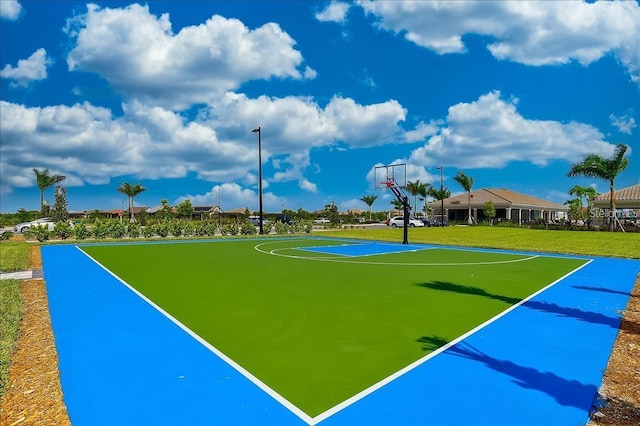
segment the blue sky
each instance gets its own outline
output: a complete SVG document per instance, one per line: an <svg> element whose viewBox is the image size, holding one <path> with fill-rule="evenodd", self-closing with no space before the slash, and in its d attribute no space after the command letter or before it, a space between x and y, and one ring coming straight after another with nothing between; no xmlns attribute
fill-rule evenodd
<svg viewBox="0 0 640 426"><path fill-rule="evenodd" d="M640 183L640 8L637 1L584 2L574 1L545 2L471 1L435 2L205 1L97 2L0 0L0 84L0 212L40 208L33 167L65 175L69 210L118 209L127 199L115 189L123 182L140 183L148 189L134 199L137 206L157 206L163 198L175 205L188 198L195 205L216 205L219 194L223 210L241 208L258 209L258 140L252 129L262 127L263 193L265 211L303 208L313 212L334 201L340 210L367 207L360 199L364 195L379 195L372 209L388 210L391 194L374 189L373 168L380 164L407 163L407 179L440 185L438 166L443 165L445 184L453 194L463 191L453 179L459 169L475 179L474 188L502 187L563 204L574 185L594 185L600 193L608 190L607 181L565 177L571 165L592 153L609 157L617 143L629 144L629 166L615 181L618 188ZM53 203L53 189L45 197Z"/></svg>

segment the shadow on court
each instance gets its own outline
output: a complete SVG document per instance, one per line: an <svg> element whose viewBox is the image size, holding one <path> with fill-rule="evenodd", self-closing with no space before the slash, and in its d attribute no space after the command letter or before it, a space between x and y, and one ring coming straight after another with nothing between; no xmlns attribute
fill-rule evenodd
<svg viewBox="0 0 640 426"><path fill-rule="evenodd" d="M585 290L603 292L613 294L618 294L626 296L637 297L637 296L632 294L628 292L624 292L601 287L586 286L580 285L574 285L573 288Z"/></svg>
<svg viewBox="0 0 640 426"><path fill-rule="evenodd" d="M523 388L535 390L546 393L562 405L576 407L587 411L589 406L585 407L585 401L591 401L598 389L593 385L586 385L578 381L566 379L551 372L542 372L537 369L516 364L511 361L494 358L469 344L462 342L448 349L446 353L481 363L495 371L512 377L515 383ZM424 336L416 341L422 343L424 351L432 351L448 343L446 339L438 336Z"/></svg>
<svg viewBox="0 0 640 426"><path fill-rule="evenodd" d="M552 303L529 300L521 306L542 312L546 312L554 314L560 317L572 318L591 323L605 325L617 329L621 326L621 317L613 317L598 313L582 310L577 308L565 307ZM522 299L490 293L483 289L449 282L437 281L418 283L419 286L435 290L452 292L469 295L474 295L494 300L502 301L510 305L513 305L521 301Z"/></svg>

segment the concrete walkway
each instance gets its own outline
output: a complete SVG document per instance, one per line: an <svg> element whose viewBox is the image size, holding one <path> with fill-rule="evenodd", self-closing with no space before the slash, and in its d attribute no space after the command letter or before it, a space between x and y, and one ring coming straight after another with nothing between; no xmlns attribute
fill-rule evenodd
<svg viewBox="0 0 640 426"><path fill-rule="evenodd" d="M16 272L0 273L0 279L18 279L22 280L29 279L43 279L43 269L33 269L35 270L20 271Z"/></svg>

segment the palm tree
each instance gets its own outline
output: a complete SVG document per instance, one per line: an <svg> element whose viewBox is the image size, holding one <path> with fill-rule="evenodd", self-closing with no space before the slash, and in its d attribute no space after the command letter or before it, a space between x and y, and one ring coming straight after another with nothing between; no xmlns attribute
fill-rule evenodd
<svg viewBox="0 0 640 426"><path fill-rule="evenodd" d="M575 208L579 208L580 218L584 220L583 205L583 197L587 196L587 201L593 198L597 195L597 191L591 186L587 187L583 187L578 185L576 185L569 190L569 194L577 197L578 206Z"/></svg>
<svg viewBox="0 0 640 426"><path fill-rule="evenodd" d="M599 178L609 181L610 197L610 210L611 214L609 228L612 232L614 228L615 206L614 181L618 174L626 168L628 164L628 158L624 157L628 147L626 144L621 143L616 146L613 157L608 159L595 154L588 155L580 162L572 166L570 170L567 174L568 177L582 176L590 178Z"/></svg>
<svg viewBox="0 0 640 426"><path fill-rule="evenodd" d="M427 207L427 196L429 195L429 191L431 187L431 184L425 183L420 186L418 194L419 195L421 196L421 200L424 201L423 211L424 215L426 215Z"/></svg>
<svg viewBox="0 0 640 426"><path fill-rule="evenodd" d="M426 187L425 184L421 183L419 179L414 182L409 181L406 187L409 192L414 198L414 214L416 214L417 210L417 196L422 194L422 192L426 191Z"/></svg>
<svg viewBox="0 0 640 426"><path fill-rule="evenodd" d="M364 202L364 203L368 205L369 210L370 222L371 220L371 207L375 201L378 197L377 195L364 195L360 200Z"/></svg>
<svg viewBox="0 0 640 426"><path fill-rule="evenodd" d="M428 195L429 195L437 200L440 200L445 199L450 197L450 191L446 187L441 190L434 187L432 187L427 191Z"/></svg>
<svg viewBox="0 0 640 426"><path fill-rule="evenodd" d="M429 195L439 201L450 197L450 191L446 187L441 190L436 188L432 186L428 191L427 190L428 194ZM444 208L441 207L441 213L440 211L441 218L441 222L444 223L445 219L445 213Z"/></svg>
<svg viewBox="0 0 640 426"><path fill-rule="evenodd" d="M36 176L37 185L40 189L40 211L43 212L44 200L44 193L46 189L66 179L66 176L57 174L51 175L48 169L39 170L35 168L33 170Z"/></svg>
<svg viewBox="0 0 640 426"><path fill-rule="evenodd" d="M390 203L394 208L395 209L401 211L402 211L404 207L403 202L397 199L392 199L390 202Z"/></svg>
<svg viewBox="0 0 640 426"><path fill-rule="evenodd" d="M133 210L133 198L147 189L139 183L134 185L124 182L116 189L120 192L128 196L128 201L130 221L135 222Z"/></svg>
<svg viewBox="0 0 640 426"><path fill-rule="evenodd" d="M457 175L453 179L460 184L467 193L468 205L467 204L468 210L467 222L470 226L473 222L470 205L471 199L471 192L475 178L465 175L462 171L458 171Z"/></svg>

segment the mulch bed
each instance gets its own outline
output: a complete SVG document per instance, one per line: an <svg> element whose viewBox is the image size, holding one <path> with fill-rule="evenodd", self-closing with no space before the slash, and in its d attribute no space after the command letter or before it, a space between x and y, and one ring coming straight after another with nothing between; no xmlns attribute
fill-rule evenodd
<svg viewBox="0 0 640 426"><path fill-rule="evenodd" d="M36 426L45 425L67 426L71 424L63 401L58 368L58 359L50 319L46 290L44 280L26 280L21 282L21 291L24 312L19 337L13 354L9 377L9 385L0 405L0 425L5 426L32 425ZM39 246L31 246L30 251L30 268L42 268Z"/></svg>
<svg viewBox="0 0 640 426"><path fill-rule="evenodd" d="M19 338L12 359L9 381L9 388L0 404L0 426L42 425L52 425L69 426L70 422L63 399L59 378L58 361L50 320L45 284L42 280L27 280L22 282L21 290L23 299L24 313ZM626 426L640 426L640 276L634 286L615 345L609 360L600 392L602 403L591 415L590 425L603 426L607 425ZM42 267L39 246L32 246L30 253L30 265L33 269Z"/></svg>
<svg viewBox="0 0 640 426"><path fill-rule="evenodd" d="M592 425L640 426L640 276L636 282L626 309L624 313L624 317L604 376L603 384L599 390L602 406L591 415Z"/></svg>

